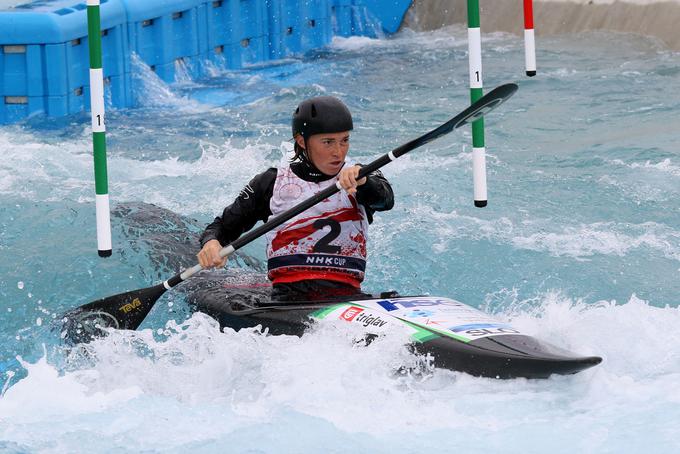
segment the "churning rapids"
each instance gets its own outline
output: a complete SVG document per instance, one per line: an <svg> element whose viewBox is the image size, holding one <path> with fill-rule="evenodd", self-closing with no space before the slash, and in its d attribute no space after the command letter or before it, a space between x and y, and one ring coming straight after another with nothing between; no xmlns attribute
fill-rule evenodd
<svg viewBox="0 0 680 454"><path fill-rule="evenodd" d="M427 145L383 169L396 191L396 209L378 215L371 229L366 289L449 296L493 314L529 334L579 353L603 356L603 364L579 374L540 380L492 380L427 368L403 346L403 339L380 338L364 348L352 345L353 333L348 326L322 325L302 337L264 335L257 330L220 332L212 318L190 314L180 291L165 295L138 332L117 332L84 348L65 352L53 327L62 312L98 298L153 284L192 263L197 232L235 196L251 176L284 159L289 142L289 114L301 98L321 94L341 96L355 113L352 158L364 163L441 124L468 104L466 29L455 27L429 33L403 32L389 40L337 39L330 48L298 58L228 73L212 67L212 78L164 85L139 61L134 65L139 109L108 112L109 178L113 209L114 255L106 260L97 257L88 115L53 120L36 117L20 124L0 127L0 391L0 452L406 452L462 449L495 452L672 452L680 439L680 239L680 59L651 40L624 34L594 33L539 39L537 77L524 79L522 40L505 34L486 35L482 43L486 91L502 82L519 81L520 91L487 119L489 206L480 210L472 204L471 141L469 128ZM233 266L256 267L265 254L262 240L249 245ZM421 373L395 374L404 364Z"/></svg>

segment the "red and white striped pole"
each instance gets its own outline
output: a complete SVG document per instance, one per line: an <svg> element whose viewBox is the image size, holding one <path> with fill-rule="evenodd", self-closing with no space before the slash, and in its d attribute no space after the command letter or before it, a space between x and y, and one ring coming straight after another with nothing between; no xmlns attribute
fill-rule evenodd
<svg viewBox="0 0 680 454"><path fill-rule="evenodd" d="M526 75L531 77L536 75L536 65L535 42L533 18L533 0L524 0L524 25L525 55L525 61Z"/></svg>

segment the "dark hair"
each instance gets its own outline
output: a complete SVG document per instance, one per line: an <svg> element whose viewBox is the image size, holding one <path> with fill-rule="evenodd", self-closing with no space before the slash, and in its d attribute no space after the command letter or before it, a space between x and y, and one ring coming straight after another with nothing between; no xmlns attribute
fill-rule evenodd
<svg viewBox="0 0 680 454"><path fill-rule="evenodd" d="M295 139L294 144L294 155L290 160L290 162L295 162L297 161L302 162L309 159L307 158L305 148L301 147L297 142Z"/></svg>

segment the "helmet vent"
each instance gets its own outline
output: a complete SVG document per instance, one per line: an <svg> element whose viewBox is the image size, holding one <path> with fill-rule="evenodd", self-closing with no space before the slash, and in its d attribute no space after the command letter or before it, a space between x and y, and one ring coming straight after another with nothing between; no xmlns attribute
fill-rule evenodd
<svg viewBox="0 0 680 454"><path fill-rule="evenodd" d="M317 112L316 108L314 104L312 104L311 109L311 115L312 117L316 117L317 116Z"/></svg>

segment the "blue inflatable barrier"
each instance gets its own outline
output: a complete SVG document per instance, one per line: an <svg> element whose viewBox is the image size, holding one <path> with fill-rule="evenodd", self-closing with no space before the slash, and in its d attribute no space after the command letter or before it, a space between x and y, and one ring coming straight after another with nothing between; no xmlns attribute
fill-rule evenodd
<svg viewBox="0 0 680 454"><path fill-rule="evenodd" d="M36 2L20 6L8 11L0 11L0 123L9 123L36 113L42 113L56 117L78 112L89 107L89 97L85 95L89 87L89 62L87 34L86 6L84 2L62 1ZM125 66L119 57L127 49L125 26L127 20L125 10L120 0L102 0L102 44L104 55L104 75L108 81L108 95L114 104L126 105L127 98L119 96L129 88ZM120 86L112 87L113 82Z"/></svg>
<svg viewBox="0 0 680 454"><path fill-rule="evenodd" d="M205 6L203 1L197 0L146 0L142 1L130 0L122 0L127 12L128 23L127 27L130 46L128 52L134 52L165 81L169 82L175 80L175 70L176 66L198 59L199 55L206 50L207 40L203 38L204 46L203 50L199 47L200 37L206 32Z"/></svg>
<svg viewBox="0 0 680 454"><path fill-rule="evenodd" d="M308 0L290 0L281 2L281 20L279 32L285 54L300 54L316 48L320 48L329 43L332 37L331 22L331 6L329 2L316 2Z"/></svg>
<svg viewBox="0 0 680 454"><path fill-rule="evenodd" d="M304 53L329 44L334 34L342 36L362 35L371 36L396 32L411 1L404 0L101 0L102 51L106 101L115 108L133 106L132 53L136 55L164 81L171 83L182 77L204 77L210 64L222 69L237 69L247 65ZM0 11L0 124L10 123L34 114L44 114L55 117L76 113L89 108L89 60L86 5L85 0L44 0L31 2Z"/></svg>
<svg viewBox="0 0 680 454"><path fill-rule="evenodd" d="M240 31L242 39L247 39L266 36L268 32L267 13L267 6L265 1L257 0L240 0L240 23L241 27Z"/></svg>
<svg viewBox="0 0 680 454"><path fill-rule="evenodd" d="M333 0L332 11L332 15L334 19L333 24L333 33L338 36L347 37L351 36L353 28L352 21L353 16L352 11L353 4L352 0Z"/></svg>
<svg viewBox="0 0 680 454"><path fill-rule="evenodd" d="M202 53L202 58L211 62L221 68L229 68L236 69L241 67L240 46L241 35L240 30L240 8L241 0L220 0L206 2L206 20L207 24L205 28L206 32L207 46Z"/></svg>
<svg viewBox="0 0 680 454"><path fill-rule="evenodd" d="M376 25L381 29L382 33L389 35L397 32L411 3L411 0L354 0L355 8L363 10L370 24L364 24L363 27L367 25L371 28ZM356 20L353 26L357 27ZM357 30L357 34L362 34ZM359 25L358 28L363 28Z"/></svg>

